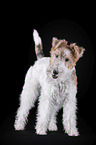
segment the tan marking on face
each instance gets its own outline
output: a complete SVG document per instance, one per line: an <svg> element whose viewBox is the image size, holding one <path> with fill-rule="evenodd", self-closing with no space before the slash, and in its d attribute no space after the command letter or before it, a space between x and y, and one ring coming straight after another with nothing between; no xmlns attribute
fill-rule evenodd
<svg viewBox="0 0 96 145"><path fill-rule="evenodd" d="M62 45L64 44L61 45L57 48L56 49L54 48L51 49L51 58L50 63L52 66L52 63L57 63L55 62L61 60L64 61L66 68L67 66L70 70L71 69L75 66L76 62L75 54L70 48L68 45ZM58 57L59 58L56 57L57 55ZM67 62L66 60L67 58Z"/></svg>
<svg viewBox="0 0 96 145"><path fill-rule="evenodd" d="M57 38L53 38L52 46L51 51L50 50L51 56L50 65L52 65L52 64L57 62L58 61L62 59L62 61L64 57L70 60L66 62L67 61L64 61L65 65L70 69L72 69L76 64L76 63L80 57L82 57L84 50L83 48L76 45L76 43L75 43L68 45L67 46L67 41L63 40L58 40ZM58 59L55 57L57 54L58 58Z"/></svg>

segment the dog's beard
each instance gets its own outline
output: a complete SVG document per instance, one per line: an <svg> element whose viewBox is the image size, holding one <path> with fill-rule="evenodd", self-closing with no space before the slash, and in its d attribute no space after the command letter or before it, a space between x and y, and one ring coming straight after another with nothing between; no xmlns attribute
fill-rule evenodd
<svg viewBox="0 0 96 145"><path fill-rule="evenodd" d="M64 74L64 69L63 68L55 67L49 67L51 66L48 67L46 72L48 77L53 80L58 80L62 78L63 78ZM58 69L58 74L54 74L53 72L54 72L55 69L57 71Z"/></svg>
<svg viewBox="0 0 96 145"><path fill-rule="evenodd" d="M56 82L60 82L66 80L69 75L71 71L71 70L67 68L64 64L65 63L58 65L51 66L53 65L49 65L46 71L47 77L51 80L49 81ZM55 70L59 73L57 74L54 75L53 71Z"/></svg>

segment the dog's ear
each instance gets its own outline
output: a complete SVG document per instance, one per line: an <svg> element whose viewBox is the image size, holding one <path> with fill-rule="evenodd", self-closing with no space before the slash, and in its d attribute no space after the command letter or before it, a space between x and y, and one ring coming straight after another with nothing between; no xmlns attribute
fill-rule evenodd
<svg viewBox="0 0 96 145"><path fill-rule="evenodd" d="M52 47L53 47L57 44L59 40L55 37L53 37L52 40Z"/></svg>
<svg viewBox="0 0 96 145"><path fill-rule="evenodd" d="M77 61L80 57L82 57L85 50L83 47L80 47L75 44L77 43L72 43L74 44L70 44L70 48L74 51L76 55L75 56L77 57Z"/></svg>

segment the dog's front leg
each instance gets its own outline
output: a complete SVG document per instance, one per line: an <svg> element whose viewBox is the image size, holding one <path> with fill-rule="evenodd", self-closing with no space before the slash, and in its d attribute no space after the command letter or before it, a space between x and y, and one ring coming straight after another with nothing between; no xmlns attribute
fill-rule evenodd
<svg viewBox="0 0 96 145"><path fill-rule="evenodd" d="M79 135L78 131L76 127L76 87L72 87L70 91L67 95L63 106L63 123L65 131L69 136L78 136Z"/></svg>
<svg viewBox="0 0 96 145"><path fill-rule="evenodd" d="M42 135L46 135L47 133L46 134L48 127L51 116L52 108L50 101L50 97L47 95L45 95L42 93L39 100L38 112L37 117L37 123L35 129L36 129L36 133Z"/></svg>

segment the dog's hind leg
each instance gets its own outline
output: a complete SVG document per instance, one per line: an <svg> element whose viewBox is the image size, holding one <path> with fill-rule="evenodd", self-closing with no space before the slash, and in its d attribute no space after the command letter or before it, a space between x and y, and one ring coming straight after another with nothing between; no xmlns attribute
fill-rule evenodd
<svg viewBox="0 0 96 145"><path fill-rule="evenodd" d="M33 106L34 108L34 104L39 94L39 90L38 86L39 87L38 83L36 79L33 75L32 70L33 72L33 68L31 66L30 69L29 69L25 78L25 82L23 88L20 98L20 106L17 112L16 118L14 126L16 130L23 130L25 126L29 112L29 111Z"/></svg>

